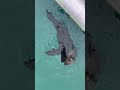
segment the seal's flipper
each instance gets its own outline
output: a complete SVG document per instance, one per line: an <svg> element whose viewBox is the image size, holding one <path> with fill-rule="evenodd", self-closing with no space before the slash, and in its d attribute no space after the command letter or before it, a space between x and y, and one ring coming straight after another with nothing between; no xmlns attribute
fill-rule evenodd
<svg viewBox="0 0 120 90"><path fill-rule="evenodd" d="M61 54L61 52L63 48L63 44L61 43L59 43L59 48L57 49L53 49L50 51L45 52L46 54L52 56Z"/></svg>
<svg viewBox="0 0 120 90"><path fill-rule="evenodd" d="M46 54L51 56L58 55L61 53L61 50L57 49L53 49L50 51L45 52Z"/></svg>
<svg viewBox="0 0 120 90"><path fill-rule="evenodd" d="M51 21L56 29L56 31L58 27L59 28L61 24L61 22L60 22L56 19L54 18L56 17L54 17L52 12L49 12L46 8L47 17L49 20L50 21Z"/></svg>
<svg viewBox="0 0 120 90"><path fill-rule="evenodd" d="M52 22L56 21L55 20L54 16L53 16L52 12L49 12L46 8L47 18Z"/></svg>

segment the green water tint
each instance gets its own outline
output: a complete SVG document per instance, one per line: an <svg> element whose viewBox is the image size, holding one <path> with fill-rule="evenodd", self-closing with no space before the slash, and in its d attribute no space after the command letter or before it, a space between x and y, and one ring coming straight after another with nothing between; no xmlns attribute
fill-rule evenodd
<svg viewBox="0 0 120 90"><path fill-rule="evenodd" d="M65 14L69 17L71 16L68 14L67 13L63 8L59 7L56 9L59 9L57 10L63 14Z"/></svg>
<svg viewBox="0 0 120 90"><path fill-rule="evenodd" d="M36 22L35 29L35 56L36 60L35 65L35 89L38 90L84 90L85 88L85 38L84 34L80 29L78 25L70 18L65 14L64 14L59 11L58 11L57 7L61 7L53 0L36 0L35 9L35 24ZM62 22L64 25L65 26L67 27L71 37L77 49L77 54L76 62L73 64L66 66L64 66L64 64L60 62L60 55L54 56L48 56L44 53L47 51L52 49L53 48L57 48L58 46L58 44L56 34L56 30L53 25L48 19L46 15L46 9L54 14L55 18Z"/></svg>
<svg viewBox="0 0 120 90"><path fill-rule="evenodd" d="M60 7L56 8L59 9L57 10L64 14L66 13L65 10Z"/></svg>

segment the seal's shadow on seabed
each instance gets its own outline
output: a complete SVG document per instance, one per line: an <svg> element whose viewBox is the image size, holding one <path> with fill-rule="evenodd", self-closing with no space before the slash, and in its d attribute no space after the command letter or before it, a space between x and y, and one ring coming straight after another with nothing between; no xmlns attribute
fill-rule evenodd
<svg viewBox="0 0 120 90"><path fill-rule="evenodd" d="M97 54L98 54L96 50L94 45L93 40L90 34L86 32L85 35L86 38L84 39L86 40L85 43L85 56L86 54L85 59L86 57L85 62L85 77L86 85L86 89L89 89L87 88L93 86L94 87L98 81L99 77L101 73L100 66L100 62Z"/></svg>

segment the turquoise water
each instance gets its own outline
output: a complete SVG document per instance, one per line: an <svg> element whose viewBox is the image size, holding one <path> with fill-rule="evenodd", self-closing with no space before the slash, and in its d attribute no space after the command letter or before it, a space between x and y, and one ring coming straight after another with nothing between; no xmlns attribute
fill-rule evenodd
<svg viewBox="0 0 120 90"><path fill-rule="evenodd" d="M35 56L36 60L35 65L35 89L38 90L85 90L85 38L84 34L80 29L76 23L69 17L66 14L59 11L56 8L60 6L53 0L36 0L35 5ZM55 18L56 18L60 21L68 28L70 35L72 39L73 40L78 52L76 53L78 54L75 63L67 66L64 66L63 63L60 62L60 55L56 56L48 56L44 53L47 51L53 48L57 48L58 46L55 29L50 21L47 19L46 14L46 9L54 14Z"/></svg>

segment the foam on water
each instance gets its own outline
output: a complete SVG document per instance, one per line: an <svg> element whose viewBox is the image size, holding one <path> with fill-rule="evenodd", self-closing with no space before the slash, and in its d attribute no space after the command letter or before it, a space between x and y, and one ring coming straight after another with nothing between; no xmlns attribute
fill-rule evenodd
<svg viewBox="0 0 120 90"><path fill-rule="evenodd" d="M84 76L85 70L85 37L82 31L74 21L65 14L62 13L57 10L57 6L58 7L60 6L53 0L36 0L35 11L35 24L36 22L35 29L35 56L36 60L35 65L36 63L35 70L35 81L36 85L35 86L36 90L76 90L84 90L85 88L84 82L85 80L85 74ZM73 64L66 66L62 65L64 64L60 62L60 55L54 56L48 56L44 53L47 51L53 48L57 48L58 46L56 35L56 31L54 27L51 22L47 19L46 14L46 9L47 9L54 14L55 18L64 23L64 24L68 29L71 37L77 49L77 54L76 62Z"/></svg>

